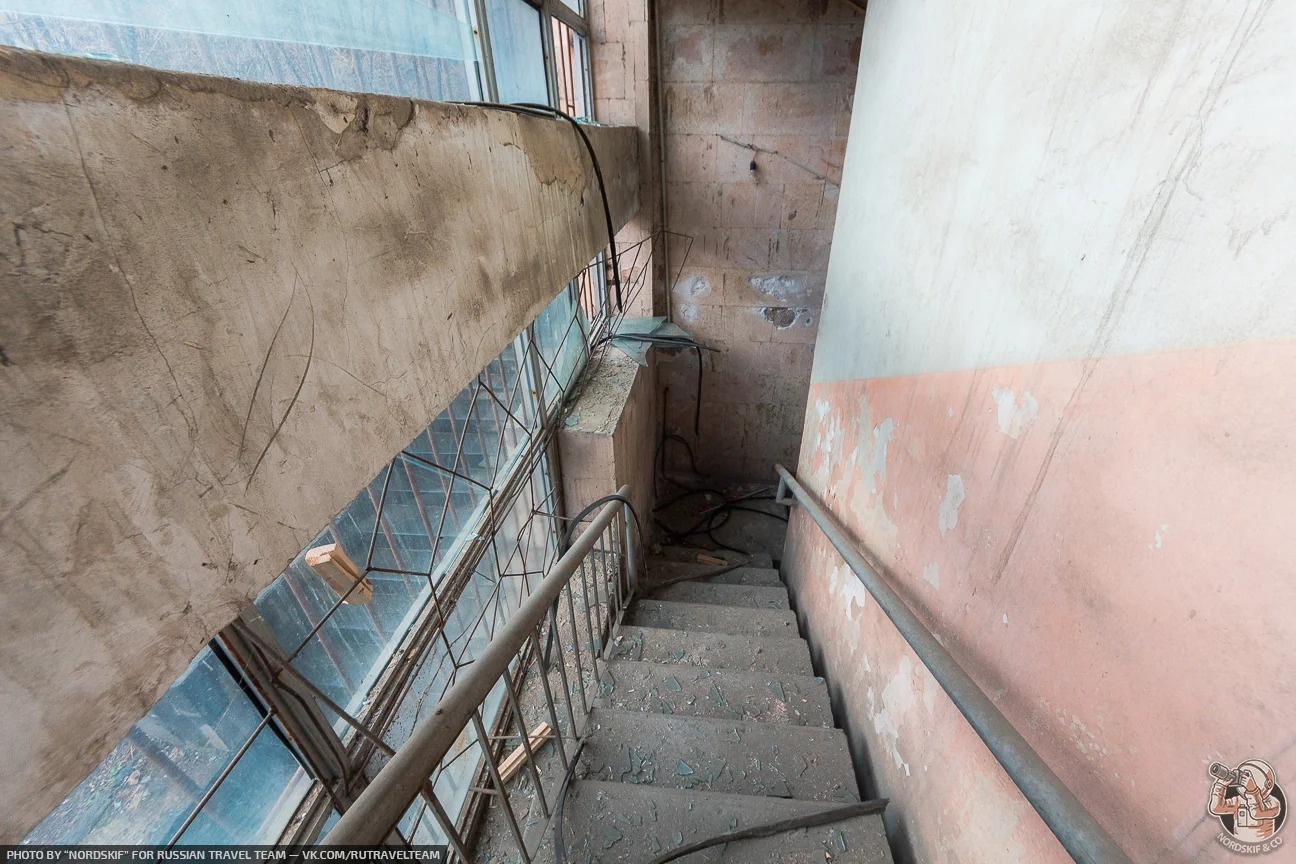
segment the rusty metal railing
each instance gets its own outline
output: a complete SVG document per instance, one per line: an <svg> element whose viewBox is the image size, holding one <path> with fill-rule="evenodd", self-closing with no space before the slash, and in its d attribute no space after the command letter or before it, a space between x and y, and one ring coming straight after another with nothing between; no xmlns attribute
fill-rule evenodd
<svg viewBox="0 0 1296 864"><path fill-rule="evenodd" d="M1133 864L1122 850L926 626L919 619L869 561L844 528L784 466L776 465L780 479L776 502L789 506L799 503L854 572L898 630L1065 849L1080 864Z"/></svg>
<svg viewBox="0 0 1296 864"><path fill-rule="evenodd" d="M549 723L558 758L558 773L565 773L578 754L570 745L589 721L590 707L599 683L599 663L612 631L627 605L637 582L636 519L628 502L629 486L623 486L598 512L538 584L494 634L493 638L398 749L382 748L390 758L322 840L323 845L371 845L389 842L403 817L419 796L425 799L449 846L463 861L471 860L455 816L447 812L435 792L434 778L458 744L461 749L471 727L492 788L474 790L500 803L523 860L529 864L532 853L510 798L496 749L497 738L486 732L494 718L483 717L483 706L497 686L504 687L503 722L513 724L519 745L525 756L520 767L531 777L533 800L547 821L551 814L535 750L524 718L522 684L527 681L534 705ZM557 672L557 699L550 678Z"/></svg>

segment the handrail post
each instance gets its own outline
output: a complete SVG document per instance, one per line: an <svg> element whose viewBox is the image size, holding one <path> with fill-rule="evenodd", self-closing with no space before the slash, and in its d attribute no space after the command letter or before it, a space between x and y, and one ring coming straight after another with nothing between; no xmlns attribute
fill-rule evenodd
<svg viewBox="0 0 1296 864"><path fill-rule="evenodd" d="M623 606L638 588L638 558L639 552L634 541L634 514L627 505L623 518L624 534L623 547L625 551L627 589L623 599Z"/></svg>
<svg viewBox="0 0 1296 864"><path fill-rule="evenodd" d="M837 550L943 689L1068 853L1080 864L1133 864L1130 859L975 682L872 565L836 519L781 465L775 465L780 478L780 491L789 490Z"/></svg>

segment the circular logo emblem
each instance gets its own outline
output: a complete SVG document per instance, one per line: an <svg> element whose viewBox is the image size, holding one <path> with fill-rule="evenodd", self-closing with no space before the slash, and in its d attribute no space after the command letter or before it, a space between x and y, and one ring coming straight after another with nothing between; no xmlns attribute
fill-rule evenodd
<svg viewBox="0 0 1296 864"><path fill-rule="evenodd" d="M1251 854L1270 851L1282 845L1283 839L1277 836L1286 822L1288 808L1285 796L1272 767L1263 760L1249 759L1234 768L1217 762L1210 766L1209 773L1214 780L1207 812L1217 817L1223 830L1217 837L1220 843L1235 851Z"/></svg>

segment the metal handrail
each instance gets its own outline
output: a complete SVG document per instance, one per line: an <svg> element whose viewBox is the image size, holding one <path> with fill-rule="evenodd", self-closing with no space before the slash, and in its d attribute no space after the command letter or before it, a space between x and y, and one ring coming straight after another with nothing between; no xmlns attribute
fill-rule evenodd
<svg viewBox="0 0 1296 864"><path fill-rule="evenodd" d="M479 710L498 681L503 677L514 717L521 720L520 704L510 676L510 663L529 645L537 650L544 619L573 581L573 575L580 571L582 592L589 592L584 579L584 562L597 543L604 556L605 579L608 556L603 535L612 525L614 543L621 542L614 523L626 504L615 500L604 505L547 574L494 635L487 646L442 697L434 710L426 716L320 842L324 845L375 845L385 841L419 795L432 796L431 804L438 806L428 782L468 726L473 724L492 778L513 817ZM607 594L606 618L598 623L600 639L591 638L591 661L597 681L597 657L606 641L602 636L626 605L633 588L635 555L629 518L625 519L623 557L628 566L624 591L618 574L614 592ZM546 677L542 675L545 693L560 751L562 739ZM572 589L567 594L573 636L578 634ZM510 819L525 861L531 860L514 818ZM452 846L460 847L462 842L440 814L442 829L452 833ZM520 732L532 771L535 767L524 727ZM586 629L591 628L589 594L585 594ZM615 496L627 500L630 486L622 486ZM584 706L583 682L577 681L578 693ZM595 605L599 605L598 582L594 582ZM572 644L579 671L579 645ZM557 663L562 667L561 640ZM611 592L613 586L604 581L605 590Z"/></svg>
<svg viewBox="0 0 1296 864"><path fill-rule="evenodd" d="M941 686L1065 849L1080 864L1132 864L1131 860L924 624L917 617L874 567L840 524L781 464L775 466L780 478L776 501L789 506L800 503ZM789 489L796 499L785 497Z"/></svg>

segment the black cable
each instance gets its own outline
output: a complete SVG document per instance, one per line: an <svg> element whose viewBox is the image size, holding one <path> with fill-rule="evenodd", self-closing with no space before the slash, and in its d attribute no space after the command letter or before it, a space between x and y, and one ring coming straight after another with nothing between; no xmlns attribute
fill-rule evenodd
<svg viewBox="0 0 1296 864"><path fill-rule="evenodd" d="M672 531L677 535L686 537L701 533L705 533L721 527L727 523L729 514L735 510L739 510L763 515L786 522L787 518L780 514L755 508L742 506L739 501L726 501L703 513L702 518L683 531ZM721 515L725 516L725 520L718 523L714 520Z"/></svg>
<svg viewBox="0 0 1296 864"><path fill-rule="evenodd" d="M571 537L579 523L583 521L588 514L601 505L614 501L619 501L625 504L634 517L636 529L641 543L645 541L640 518L632 502L623 496L613 493L599 498L589 504L570 520L559 548L564 553L569 545Z"/></svg>
<svg viewBox="0 0 1296 864"><path fill-rule="evenodd" d="M533 103L514 103L521 107L539 111L548 111L570 123L582 140L590 156L598 183L604 210L613 270L613 279L618 312L624 311L619 260L615 239L615 230L604 178L599 161L592 144L585 131L575 118L554 107Z"/></svg>
<svg viewBox="0 0 1296 864"><path fill-rule="evenodd" d="M578 121L573 117L554 107L537 103L498 103L475 101L457 101L453 104L507 111L535 116L557 116L567 121L576 130L590 157L596 177L604 210L613 270L613 280L618 312L624 312L618 250L615 239L615 230L604 178L601 167L591 141Z"/></svg>
<svg viewBox="0 0 1296 864"><path fill-rule="evenodd" d="M679 494L660 503L656 509L665 509L679 502L693 496L702 494L709 495L716 495L721 498L725 497L723 493L716 489L708 487L701 487L697 488L690 488Z"/></svg>
<svg viewBox="0 0 1296 864"><path fill-rule="evenodd" d="M565 839L563 835L564 813L567 792L582 750L585 744L585 738L578 741L573 755L562 780L555 806L552 832L555 864L567 864L568 860L566 854Z"/></svg>
<svg viewBox="0 0 1296 864"><path fill-rule="evenodd" d="M650 334L614 334L604 338L606 342L617 337L637 341L648 342L671 348L692 348L696 352L697 366L697 373L695 391L695 407L694 428L695 438L700 438L700 410L702 394L704 364L702 350L719 353L719 349L700 343L690 338L674 336L654 336Z"/></svg>
<svg viewBox="0 0 1296 864"><path fill-rule="evenodd" d="M595 509L609 502L618 501L624 503L634 517L635 529L641 545L646 541L640 517L632 502L624 496L614 493L599 498L589 504L570 520L559 545L559 555L564 554L569 547L571 538L577 526ZM549 670L558 622L557 617L559 598L556 597L549 610L551 628L543 651L539 659L543 673L547 674Z"/></svg>
<svg viewBox="0 0 1296 864"><path fill-rule="evenodd" d="M703 373L703 357L700 347L695 346L697 365L697 374L695 396L695 412L694 425L695 439L700 439L700 411L702 395Z"/></svg>
<svg viewBox="0 0 1296 864"><path fill-rule="evenodd" d="M690 465L695 475L702 476L697 465L695 455L690 442L681 435L664 433L659 443L654 461L658 463L662 462L661 458L664 454L664 448L667 441L674 440L684 445L689 456ZM659 468L664 478L682 488L691 488L665 478L665 469L664 464L659 464Z"/></svg>
<svg viewBox="0 0 1296 864"><path fill-rule="evenodd" d="M621 339L659 344L674 348L697 348L718 353L720 349L699 342L691 337L668 334L638 333L617 333L613 332L596 340L594 348L616 339Z"/></svg>
<svg viewBox="0 0 1296 864"><path fill-rule="evenodd" d="M702 350L718 352L716 348L702 344L691 338L665 335L661 336L650 334L609 334L601 339L598 344L619 338L632 341L645 342L668 348L693 348L697 358L697 375L695 391L694 433L696 438L700 438L700 410L702 395L702 383L704 366Z"/></svg>
<svg viewBox="0 0 1296 864"><path fill-rule="evenodd" d="M770 517L786 523L789 521L787 516L780 514L751 507L746 507L736 504L727 505L727 510L737 510L754 513Z"/></svg>
<svg viewBox="0 0 1296 864"><path fill-rule="evenodd" d="M875 799L845 806L789 818L727 833L686 845L662 854L651 860L648 864L667 864L687 855L719 845L749 839L763 838L799 829L819 826L860 816L879 813L885 810L890 799Z"/></svg>

